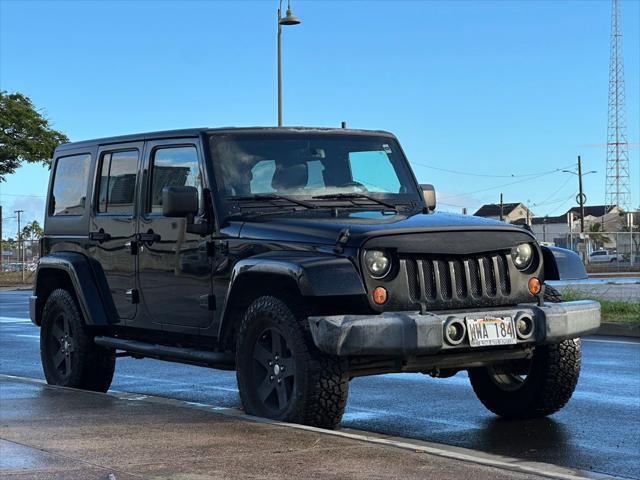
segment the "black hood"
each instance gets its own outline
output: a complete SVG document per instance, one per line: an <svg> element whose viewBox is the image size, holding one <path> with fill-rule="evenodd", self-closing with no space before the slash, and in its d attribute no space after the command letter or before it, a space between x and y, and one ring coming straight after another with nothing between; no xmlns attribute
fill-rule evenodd
<svg viewBox="0 0 640 480"><path fill-rule="evenodd" d="M340 232L349 229L349 246L359 247L369 239L389 235L429 232L456 231L496 231L528 233L522 228L494 220L479 217L449 213L415 214L391 214L378 211L351 211L345 210L336 217L330 216L326 212L313 212L292 216L267 215L246 221L240 230L240 238L277 242L309 243L335 245Z"/></svg>

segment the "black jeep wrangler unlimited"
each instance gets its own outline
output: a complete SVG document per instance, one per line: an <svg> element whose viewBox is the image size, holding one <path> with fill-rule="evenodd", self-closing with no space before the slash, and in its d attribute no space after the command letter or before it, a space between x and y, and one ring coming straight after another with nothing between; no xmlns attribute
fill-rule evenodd
<svg viewBox="0 0 640 480"><path fill-rule="evenodd" d="M331 428L339 424L347 399L350 378L393 372L420 372L443 378L467 369L472 387L483 404L498 415L514 418L548 415L562 408L572 395L580 370L580 336L596 329L601 321L598 302L563 302L544 282L584 268L573 253L539 246L532 234L521 228L475 217L436 213L433 187L421 189L395 136L381 131L302 128L186 129L65 144L56 149L49 188L42 252L30 304L31 320L41 327L41 357L46 379L51 384L101 391L109 389L117 356L146 357L236 371L241 400L249 414Z"/></svg>

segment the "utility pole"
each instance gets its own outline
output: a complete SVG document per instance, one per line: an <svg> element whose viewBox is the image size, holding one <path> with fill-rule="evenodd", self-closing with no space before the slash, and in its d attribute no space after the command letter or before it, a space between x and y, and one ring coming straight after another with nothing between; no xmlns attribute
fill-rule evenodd
<svg viewBox="0 0 640 480"><path fill-rule="evenodd" d="M504 208L503 199L503 195L501 192L500 197L500 221L504 221Z"/></svg>
<svg viewBox="0 0 640 480"><path fill-rule="evenodd" d="M584 233L584 218L585 214L584 210L584 206L586 198L583 192L582 169L581 158L582 157L578 156L578 168L579 190L579 194L580 214L581 218L580 219L580 223L581 233Z"/></svg>
<svg viewBox="0 0 640 480"><path fill-rule="evenodd" d="M21 210L17 210L13 213L17 214L18 234L18 258L21 265L22 278L22 282L24 285L25 281L24 260L24 249L22 243L21 220L21 214L25 211Z"/></svg>

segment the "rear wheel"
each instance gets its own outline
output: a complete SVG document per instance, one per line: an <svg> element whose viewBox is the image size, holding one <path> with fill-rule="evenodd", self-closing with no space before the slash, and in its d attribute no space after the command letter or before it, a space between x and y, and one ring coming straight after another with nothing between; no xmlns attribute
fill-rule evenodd
<svg viewBox="0 0 640 480"><path fill-rule="evenodd" d="M115 367L115 351L96 345L93 341L93 336L87 332L87 328L72 295L64 289L57 289L50 294L44 306L40 336L41 359L46 380L49 384L95 391L106 392L111 384Z"/></svg>
<svg viewBox="0 0 640 480"><path fill-rule="evenodd" d="M237 336L236 355L237 378L240 394L246 413L279 420L327 428L336 428L339 424L345 408L348 394L348 379L343 370L341 359L324 355L317 350L291 307L281 300L271 296L263 296L254 301L245 313Z"/></svg>
<svg viewBox="0 0 640 480"><path fill-rule="evenodd" d="M515 419L530 418L550 415L560 410L570 400L578 381L581 364L581 346L580 339L569 339L556 344L546 345L536 347L532 359L515 361L502 365L470 369L469 376L474 392L486 408L498 415ZM546 286L544 299L549 302L561 302L561 294L552 287Z"/></svg>

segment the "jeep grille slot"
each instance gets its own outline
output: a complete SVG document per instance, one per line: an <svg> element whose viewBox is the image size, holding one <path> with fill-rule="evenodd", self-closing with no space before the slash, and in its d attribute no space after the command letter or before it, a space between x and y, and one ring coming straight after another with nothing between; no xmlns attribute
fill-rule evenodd
<svg viewBox="0 0 640 480"><path fill-rule="evenodd" d="M481 304L507 304L512 303L508 256L502 253L480 255L472 257L460 257L452 259L434 258L421 255L402 255L401 260L407 276L407 282L410 300L417 303L422 303L435 308L460 308L477 306L479 300Z"/></svg>

